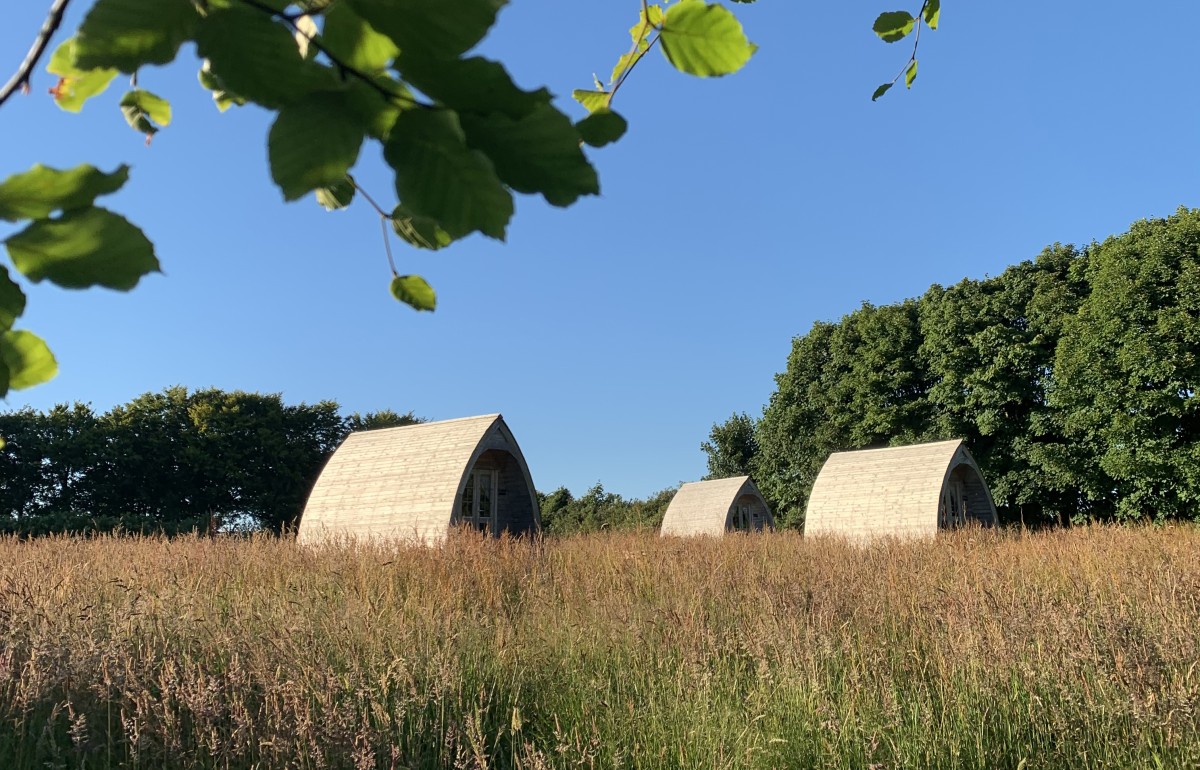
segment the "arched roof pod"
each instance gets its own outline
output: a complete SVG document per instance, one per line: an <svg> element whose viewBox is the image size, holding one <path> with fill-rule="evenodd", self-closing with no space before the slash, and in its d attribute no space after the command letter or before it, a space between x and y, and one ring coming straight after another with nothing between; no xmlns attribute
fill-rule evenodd
<svg viewBox="0 0 1200 770"><path fill-rule="evenodd" d="M533 533L541 529L536 493L525 459L501 414L489 415L352 433L331 457L314 485L300 522L298 542L315 543L330 539L391 540L436 543L444 539L453 524L464 524L491 532Z"/></svg>
<svg viewBox="0 0 1200 770"><path fill-rule="evenodd" d="M661 535L722 535L727 531L760 531L764 529L774 529L773 517L761 494L749 476L694 482L682 485L667 507L661 529Z"/></svg>
<svg viewBox="0 0 1200 770"><path fill-rule="evenodd" d="M978 467L961 439L933 443L836 453L829 457L816 479L809 499L805 521L805 534L835 534L855 538L881 535L931 537L941 528L950 528L971 523L994 527L998 521L990 491Z"/></svg>

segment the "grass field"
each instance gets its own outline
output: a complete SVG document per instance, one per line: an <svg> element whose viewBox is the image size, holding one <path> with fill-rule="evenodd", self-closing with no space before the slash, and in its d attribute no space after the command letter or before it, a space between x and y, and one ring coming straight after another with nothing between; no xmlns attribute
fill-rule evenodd
<svg viewBox="0 0 1200 770"><path fill-rule="evenodd" d="M1193 528L1136 529L1094 528L1036 535L964 532L930 542L857 547L785 534L693 541L663 540L650 533L574 537L534 544L460 537L437 549L311 551L274 539L91 539L0 540L0 768L616 768L1087 768L1200 767L1200 531Z"/></svg>

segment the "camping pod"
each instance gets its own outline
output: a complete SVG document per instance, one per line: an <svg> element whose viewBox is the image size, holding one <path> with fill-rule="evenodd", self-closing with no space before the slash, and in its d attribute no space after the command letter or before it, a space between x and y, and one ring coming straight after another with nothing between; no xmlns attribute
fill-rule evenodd
<svg viewBox="0 0 1200 770"><path fill-rule="evenodd" d="M541 529L536 492L522 451L500 414L482 416L351 433L331 457L315 483L300 521L298 542L310 544L333 540L385 540L433 544L442 541L456 525L489 533L532 534Z"/></svg>
<svg viewBox="0 0 1200 770"><path fill-rule="evenodd" d="M662 536L719 535L732 531L758 531L774 529L774 521L770 510L756 486L749 476L736 477L688 483L681 486L666 509L660 532Z"/></svg>
<svg viewBox="0 0 1200 770"><path fill-rule="evenodd" d="M970 525L996 526L997 516L994 501L980 470L961 439L941 442L835 453L829 457L817 477L808 501L804 529L806 535L839 535L851 538L868 538L884 535L903 537L932 537L941 529L950 529Z"/></svg>

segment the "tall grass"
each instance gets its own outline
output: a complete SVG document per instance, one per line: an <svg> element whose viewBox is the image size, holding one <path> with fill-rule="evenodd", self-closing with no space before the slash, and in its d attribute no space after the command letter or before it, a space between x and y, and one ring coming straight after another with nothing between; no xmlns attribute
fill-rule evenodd
<svg viewBox="0 0 1200 770"><path fill-rule="evenodd" d="M642 534L595 535L534 543L455 537L438 549L306 548L282 540L98 538L0 542L0 768L679 768L931 768L1200 767L1200 530L1095 528L1030 536L975 531L918 543L882 543L864 548L786 534L683 541Z"/></svg>

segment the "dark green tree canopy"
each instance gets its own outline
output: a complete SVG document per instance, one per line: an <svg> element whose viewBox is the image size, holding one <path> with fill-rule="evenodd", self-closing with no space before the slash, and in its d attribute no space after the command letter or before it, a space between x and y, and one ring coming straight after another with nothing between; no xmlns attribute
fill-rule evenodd
<svg viewBox="0 0 1200 770"><path fill-rule="evenodd" d="M1068 521L1200 518L1200 424L1195 393L1200 377L1200 212L1182 209L1172 217L1135 223L1129 232L1083 249L1057 244L995 277L930 288L922 298L882 307L866 305L835 323L819 322L793 342L786 369L776 377L776 389L754 429L757 451L749 465L783 522L799 525L814 478L832 451L965 437L986 475L1003 520L1037 524ZM710 465L724 463L725 446L716 440L706 444ZM714 428L714 439L745 430L734 419Z"/></svg>
<svg viewBox="0 0 1200 770"><path fill-rule="evenodd" d="M0 531L34 534L68 531L186 532L236 528L281 532L295 527L315 478L332 452L351 431L411 424L420 418L388 410L342 418L334 401L294 405L285 404L279 395L173 388L157 393L148 393L98 416L86 404L60 405L43 414L29 409L0 414L0 430L10 441L0 456Z"/></svg>

